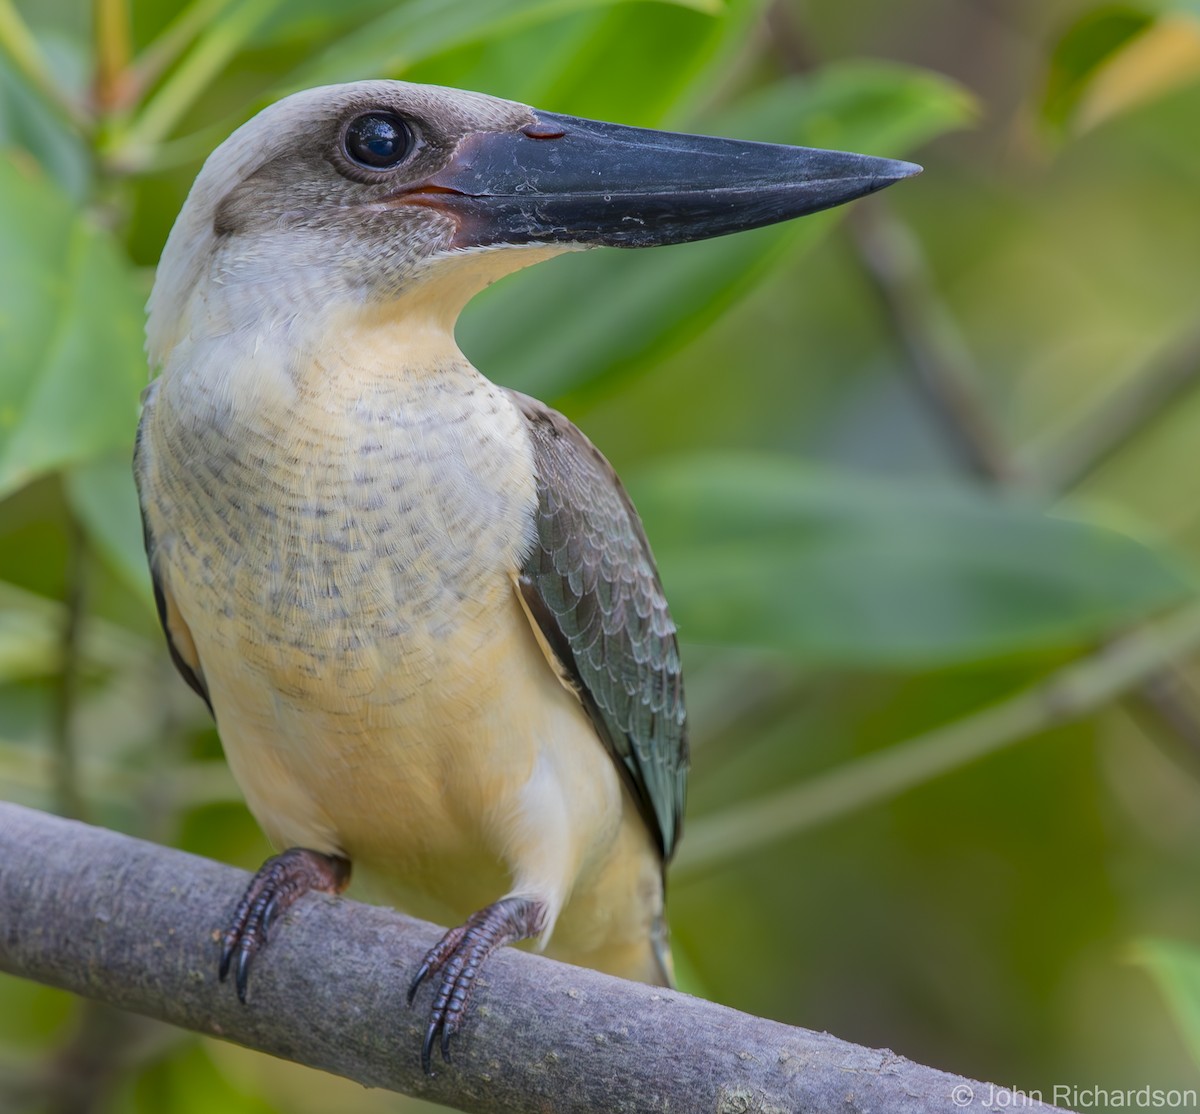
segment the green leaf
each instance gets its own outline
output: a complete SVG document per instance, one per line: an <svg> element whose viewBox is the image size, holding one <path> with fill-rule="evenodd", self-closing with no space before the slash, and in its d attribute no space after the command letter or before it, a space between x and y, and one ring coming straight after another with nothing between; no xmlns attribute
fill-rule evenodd
<svg viewBox="0 0 1200 1114"><path fill-rule="evenodd" d="M1044 120L1055 129L1065 129L1090 81L1103 64L1151 24L1154 20L1144 5L1121 4L1088 10L1068 28L1059 40L1051 54L1042 109Z"/></svg>
<svg viewBox="0 0 1200 1114"><path fill-rule="evenodd" d="M515 33L467 43L417 62L405 69L404 80L487 92L537 107L552 104L564 112L572 111L569 102L547 98L547 93L571 68L586 48L601 31L611 13L635 11L635 5L621 3L608 8L593 6L524 28ZM708 24L718 22L689 10L663 4L647 5L646 10L693 18Z"/></svg>
<svg viewBox="0 0 1200 1114"><path fill-rule="evenodd" d="M414 64L404 72L407 80L491 91L507 98L555 111L637 125L661 127L669 114L679 115L681 105L702 99L709 102L735 57L743 56L747 36L769 0L726 0L718 18L695 8L669 3L619 3L592 7L509 34L474 42ZM652 83L644 80L647 73L655 75Z"/></svg>
<svg viewBox="0 0 1200 1114"><path fill-rule="evenodd" d="M138 397L147 377L142 350L143 292L107 234L92 224L26 157L0 157L0 323L0 497L38 475L87 460L131 443L137 416Z"/></svg>
<svg viewBox="0 0 1200 1114"><path fill-rule="evenodd" d="M1147 969L1165 999L1183 1038L1195 1062L1200 1066L1200 949L1194 944L1164 939L1149 938L1139 942L1135 951L1135 960Z"/></svg>
<svg viewBox="0 0 1200 1114"><path fill-rule="evenodd" d="M983 493L927 488L815 472L788 458L730 454L675 460L631 485L644 518L682 636L688 640L759 647L794 654L814 662L874 666L948 664L1073 645L1099 637L1188 595L1189 586L1171 561L1126 536L1093 525L1046 516L1035 507Z"/></svg>
<svg viewBox="0 0 1200 1114"><path fill-rule="evenodd" d="M286 90L357 79L366 76L397 76L416 62L461 45L511 33L534 24L593 7L604 6L629 0L413 0L397 6L345 36L287 77ZM659 0L712 12L720 9L719 0Z"/></svg>
<svg viewBox="0 0 1200 1114"><path fill-rule="evenodd" d="M1076 132L1081 133L1120 114L1137 108L1200 80L1200 20L1193 14L1174 13L1164 16L1139 32L1106 59L1088 79L1072 115L1072 124Z"/></svg>
<svg viewBox="0 0 1200 1114"><path fill-rule="evenodd" d="M649 252L598 252L586 260L563 258L537 267L486 293L467 310L458 333L463 349L488 376L542 398L555 398L615 373L630 375L707 328L717 314L768 274L775 263L810 248L839 219L836 210L749 233ZM759 140L805 144L893 156L970 118L972 101L956 85L923 72L901 67L862 64L828 68L810 81L789 80L773 86L719 119L698 122L695 129Z"/></svg>
<svg viewBox="0 0 1200 1114"><path fill-rule="evenodd" d="M397 7L396 0L341 0L336 4L330 4L328 0L289 0L258 28L248 40L251 45L257 48L276 45L282 42L309 41L323 37L328 44L342 28L362 26L365 22Z"/></svg>
<svg viewBox="0 0 1200 1114"><path fill-rule="evenodd" d="M90 185L91 169L89 152L81 138L63 123L50 107L0 58L0 147L22 147L38 160L52 180L60 184L71 197L77 199L84 197Z"/></svg>
<svg viewBox="0 0 1200 1114"><path fill-rule="evenodd" d="M761 8L761 0L730 0L720 19L709 18L695 10L672 5L619 4L597 13L585 33L567 48L541 61L541 81L526 93L504 92L508 96L555 111L648 127L661 126L664 118L707 70L725 38L746 27L745 8ZM510 39L514 53L521 53L525 36ZM655 75L652 82L644 80L648 73ZM738 40L744 46L744 33Z"/></svg>

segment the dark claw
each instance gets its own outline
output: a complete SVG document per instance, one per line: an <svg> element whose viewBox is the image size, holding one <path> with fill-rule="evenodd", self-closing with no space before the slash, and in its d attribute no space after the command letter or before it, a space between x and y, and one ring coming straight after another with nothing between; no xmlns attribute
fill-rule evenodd
<svg viewBox="0 0 1200 1114"><path fill-rule="evenodd" d="M224 982L228 975L232 961L234 940L228 932L224 938L219 966L219 981Z"/></svg>
<svg viewBox="0 0 1200 1114"><path fill-rule="evenodd" d="M437 1035L437 1027L431 1023L426 1032L422 1047L421 1056L421 1062L423 1070L428 1077L433 1075L431 1055L432 1055L432 1048Z"/></svg>
<svg viewBox="0 0 1200 1114"><path fill-rule="evenodd" d="M269 931L279 909L279 897L277 893L267 904L263 911L260 919L262 928L262 942L264 946L267 942Z"/></svg>
<svg viewBox="0 0 1200 1114"><path fill-rule="evenodd" d="M249 969L253 958L256 953L257 949L252 950L248 947L243 947L239 954L235 981L236 991L239 1000L244 1006L247 1002ZM265 933L261 940L260 947L267 943Z"/></svg>
<svg viewBox="0 0 1200 1114"><path fill-rule="evenodd" d="M433 969L427 959L422 965L415 976L410 985L407 994L407 1004L411 1007L419 987Z"/></svg>
<svg viewBox="0 0 1200 1114"><path fill-rule="evenodd" d="M232 968L238 1000L246 1005L250 969L255 957L267 943L270 930L275 920L302 896L311 891L338 893L345 888L350 876L350 863L345 859L300 848L293 848L268 860L254 876L239 902L223 938L218 970L219 980L225 982Z"/></svg>
<svg viewBox="0 0 1200 1114"><path fill-rule="evenodd" d="M432 1056L434 1045L438 1044L444 1062L450 1062L450 1042L462 1026L479 971L487 956L501 946L535 935L543 929L546 908L540 903L518 898L506 898L476 913L463 925L448 932L426 955L409 988L408 1001L410 1006L419 987L430 974L441 972L421 1050L421 1065L427 1075L432 1075Z"/></svg>

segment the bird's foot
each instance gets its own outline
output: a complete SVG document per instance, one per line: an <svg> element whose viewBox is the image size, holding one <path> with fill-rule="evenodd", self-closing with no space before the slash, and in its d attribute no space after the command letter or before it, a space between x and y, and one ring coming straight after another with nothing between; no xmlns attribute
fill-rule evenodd
<svg viewBox="0 0 1200 1114"><path fill-rule="evenodd" d="M248 976L252 960L266 944L272 923L306 893L314 891L336 894L344 890L350 879L350 862L346 859L301 848L291 848L265 862L255 875L243 895L223 936L218 978L223 982L233 967L238 998L244 1005L247 1000Z"/></svg>
<svg viewBox="0 0 1200 1114"><path fill-rule="evenodd" d="M408 991L408 1001L411 1005L420 985L431 974L440 974L421 1054L421 1063L426 1074L432 1075L432 1050L440 1034L440 1049L443 1059L448 1062L450 1040L461 1028L480 968L488 956L501 946L537 935L544 928L546 909L541 902L509 896L474 914L462 925L447 932L426 955Z"/></svg>

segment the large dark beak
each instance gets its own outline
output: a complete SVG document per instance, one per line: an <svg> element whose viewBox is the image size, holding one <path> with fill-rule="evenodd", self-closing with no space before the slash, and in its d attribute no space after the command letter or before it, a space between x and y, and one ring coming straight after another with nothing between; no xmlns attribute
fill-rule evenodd
<svg viewBox="0 0 1200 1114"><path fill-rule="evenodd" d="M913 163L848 153L648 130L538 111L536 123L514 132L480 132L466 136L445 168L395 200L433 205L452 214L459 224L454 246L551 243L646 247L699 240L794 218L844 203L921 172Z"/></svg>

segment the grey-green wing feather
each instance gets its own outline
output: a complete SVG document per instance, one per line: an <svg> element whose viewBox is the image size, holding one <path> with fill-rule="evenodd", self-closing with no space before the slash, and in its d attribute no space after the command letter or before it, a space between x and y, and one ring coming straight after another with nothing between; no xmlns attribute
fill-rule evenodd
<svg viewBox="0 0 1200 1114"><path fill-rule="evenodd" d="M522 570L519 581L525 602L578 694L667 859L671 857L680 836L688 761L682 676L674 626L639 517L612 468L590 441L562 415L525 395L510 393L528 421L538 482L537 541Z"/></svg>

